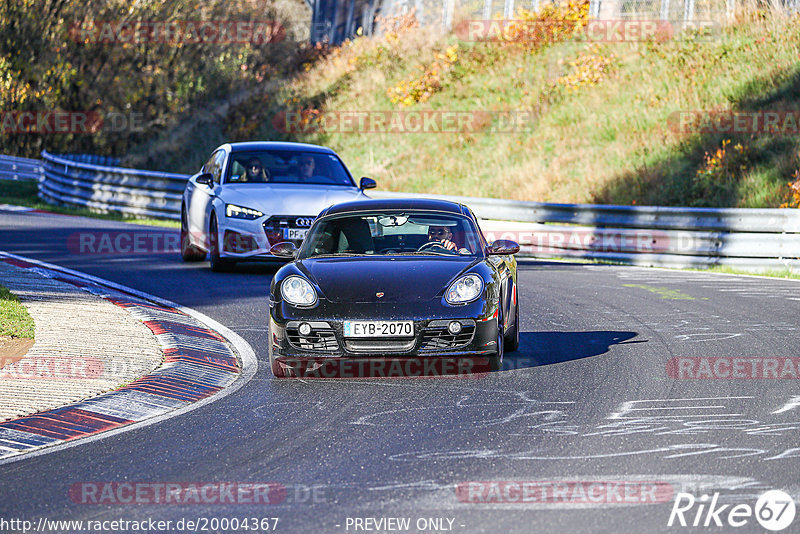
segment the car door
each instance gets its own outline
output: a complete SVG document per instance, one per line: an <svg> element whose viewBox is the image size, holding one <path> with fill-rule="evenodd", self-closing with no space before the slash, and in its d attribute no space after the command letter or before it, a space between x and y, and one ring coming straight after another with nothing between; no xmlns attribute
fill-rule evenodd
<svg viewBox="0 0 800 534"><path fill-rule="evenodd" d="M204 235L208 228L210 214L213 201L220 189L222 170L226 154L225 149L219 149L213 153L201 170L201 173L211 173L213 180L211 185L200 184L195 181L195 178L192 179L194 190L190 197L190 203L188 207L190 226L190 231L194 232L198 235Z"/></svg>
<svg viewBox="0 0 800 534"><path fill-rule="evenodd" d="M505 326L512 324L513 308L512 309L513 301L512 297L514 290L516 271L516 261L513 256L499 255L487 255L486 261L495 272L499 283L499 305L502 309ZM483 234L477 218L470 209L469 214L482 236ZM481 240L482 246L490 245L485 240Z"/></svg>

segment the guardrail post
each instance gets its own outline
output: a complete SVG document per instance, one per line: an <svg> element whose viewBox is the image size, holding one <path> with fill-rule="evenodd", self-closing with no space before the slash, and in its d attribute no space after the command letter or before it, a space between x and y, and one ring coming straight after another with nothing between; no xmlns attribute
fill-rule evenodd
<svg viewBox="0 0 800 534"><path fill-rule="evenodd" d="M504 19L508 20L509 19L513 18L514 11L514 7L515 3L514 0L505 0L504 5Z"/></svg>
<svg viewBox="0 0 800 534"><path fill-rule="evenodd" d="M443 10L442 21L444 29L448 31L452 29L452 25L455 7L455 0L445 0L443 3Z"/></svg>
<svg viewBox="0 0 800 534"><path fill-rule="evenodd" d="M688 23L693 21L694 17L695 4L694 0L685 0L684 21L684 27L686 27Z"/></svg>

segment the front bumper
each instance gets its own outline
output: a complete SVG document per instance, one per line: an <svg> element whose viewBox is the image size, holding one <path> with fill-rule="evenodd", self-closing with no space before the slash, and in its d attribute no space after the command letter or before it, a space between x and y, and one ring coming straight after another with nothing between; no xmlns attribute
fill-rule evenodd
<svg viewBox="0 0 800 534"><path fill-rule="evenodd" d="M278 258L271 253L271 247L280 242L291 242L298 248L302 243L303 239L290 239L284 237L284 230L297 230L306 229L315 216L294 216L280 215L269 217L265 216L254 220L227 218L220 222L220 237L222 244L220 256L227 259L236 260L287 260L283 258ZM298 226L296 221L304 221L303 226Z"/></svg>
<svg viewBox="0 0 800 534"><path fill-rule="evenodd" d="M343 377L440 376L454 373L458 375L489 372L489 358L497 354L498 326L495 311L480 300L464 306L445 306L440 300L424 303L363 303L345 307L322 300L312 309L295 308L284 303L270 301L269 352L272 365L279 365L291 376ZM413 320L413 337L377 338L353 338L344 336L344 323L348 320ZM462 328L458 334L450 334L447 326L454 321L460 322ZM305 323L312 327L308 335L300 335L300 325Z"/></svg>

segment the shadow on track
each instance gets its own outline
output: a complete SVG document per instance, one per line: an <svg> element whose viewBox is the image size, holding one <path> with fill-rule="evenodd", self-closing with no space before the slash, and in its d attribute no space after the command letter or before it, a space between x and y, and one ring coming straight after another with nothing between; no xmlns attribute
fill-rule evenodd
<svg viewBox="0 0 800 534"><path fill-rule="evenodd" d="M558 332L549 331L545 332L520 332L520 349L513 353L506 353L503 362L502 371L560 363L604 354L608 352L611 346L626 343L639 343L644 341L627 342L639 333L627 331L602 331Z"/></svg>

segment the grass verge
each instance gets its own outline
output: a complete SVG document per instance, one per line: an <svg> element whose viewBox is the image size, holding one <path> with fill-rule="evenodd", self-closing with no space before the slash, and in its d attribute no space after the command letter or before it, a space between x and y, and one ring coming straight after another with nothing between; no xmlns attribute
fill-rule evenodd
<svg viewBox="0 0 800 534"><path fill-rule="evenodd" d="M800 280L800 273L788 269L780 270L775 270L760 272L753 272L736 269L724 266L714 266L707 269L684 269L684 270L704 272L712 272L716 273L755 276L759 276L775 278L791 279Z"/></svg>
<svg viewBox="0 0 800 534"><path fill-rule="evenodd" d="M18 298L3 286L0 286L0 336L9 336L13 338L34 339L34 323L27 310L20 302Z"/></svg>
<svg viewBox="0 0 800 534"><path fill-rule="evenodd" d="M778 278L800 280L800 273L788 269L759 272L755 272L732 268L727 266L712 266L708 268L686 268L654 267L634 266L641 268L651 268L666 269L674 271L684 271L727 274L748 276ZM551 258L545 258L521 257L517 260L522 264L527 261L530 262L550 262L603 265L616 266L630 266L630 264L605 260L600 260L585 258L555 257Z"/></svg>
<svg viewBox="0 0 800 534"><path fill-rule="evenodd" d="M2 180L0 184L0 204L9 204L23 206L68 215L79 216L118 221L129 223L172 228L177 228L181 225L178 221L144 218L139 218L113 213L103 213L84 208L58 206L42 201L38 196L38 186L35 182L25 181L8 181Z"/></svg>

